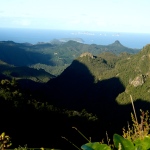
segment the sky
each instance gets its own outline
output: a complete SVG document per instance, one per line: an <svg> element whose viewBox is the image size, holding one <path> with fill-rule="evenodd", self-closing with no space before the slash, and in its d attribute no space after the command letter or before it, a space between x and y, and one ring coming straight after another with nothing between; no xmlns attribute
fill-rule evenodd
<svg viewBox="0 0 150 150"><path fill-rule="evenodd" d="M150 33L150 23L149 16L150 12L149 10L150 4L150 0L0 0L0 28L25 28L52 29L63 30L98 31L124 32L143 33Z"/></svg>

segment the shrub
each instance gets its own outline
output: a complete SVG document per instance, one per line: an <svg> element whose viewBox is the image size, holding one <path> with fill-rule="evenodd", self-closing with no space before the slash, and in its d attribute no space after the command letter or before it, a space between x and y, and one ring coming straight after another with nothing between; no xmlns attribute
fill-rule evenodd
<svg viewBox="0 0 150 150"><path fill-rule="evenodd" d="M141 110L140 123L139 123L137 119L135 110L131 94L130 96L133 108L134 114L134 116L131 112L132 123L133 121L132 128L128 123L128 128L127 132L123 127L123 136L117 135L119 134L114 134L113 139L114 144L113 146L109 145L109 141L107 146L107 144L105 144L97 142L90 142L81 146L82 149L85 150L109 150L113 149L122 150L150 150L150 135L149 133L150 129L149 116L148 111L145 112Z"/></svg>
<svg viewBox="0 0 150 150"><path fill-rule="evenodd" d="M10 147L12 144L10 140L10 138L7 134L6 136L4 131L0 136L0 150L4 150L6 148Z"/></svg>

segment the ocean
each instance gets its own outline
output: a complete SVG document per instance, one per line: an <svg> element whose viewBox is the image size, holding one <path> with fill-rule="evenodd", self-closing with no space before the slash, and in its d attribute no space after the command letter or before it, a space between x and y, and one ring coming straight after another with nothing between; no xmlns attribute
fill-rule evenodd
<svg viewBox="0 0 150 150"><path fill-rule="evenodd" d="M53 40L53 39L70 38L79 38L83 39L85 44L89 44L106 45L114 43L117 40L119 40L121 44L127 47L134 48L142 48L146 45L150 43L150 33L137 33L111 32L91 31L83 31L59 30L39 29L14 29L0 28L0 41L13 41L17 43L28 43L35 44L39 42L49 42Z"/></svg>

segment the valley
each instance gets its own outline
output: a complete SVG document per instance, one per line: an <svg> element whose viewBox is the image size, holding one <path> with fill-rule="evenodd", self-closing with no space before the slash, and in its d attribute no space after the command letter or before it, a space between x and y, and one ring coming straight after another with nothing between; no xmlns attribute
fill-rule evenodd
<svg viewBox="0 0 150 150"><path fill-rule="evenodd" d="M72 127L76 127L88 137L92 137L92 141L101 141L105 136L106 130L111 138L114 133L122 134L122 128L127 125L127 121L131 122L130 115L132 111L132 108L130 100L130 95L132 95L137 113L138 115L140 113L140 109L145 110L149 110L150 102L150 85L150 45L143 46L143 49L133 49L125 47L118 41L108 45L98 45L94 44L90 45L71 41L55 43L40 43L35 45L27 43L16 43L12 41L0 41L0 77L1 81L0 86L0 92L1 114L9 114L7 115L2 115L3 122L0 129L9 133L13 138L14 147L27 144L31 147L52 147L66 149L73 149L71 145L62 139L61 136L64 136L78 145L81 145L85 143L84 139L80 139L78 133L73 130Z"/></svg>

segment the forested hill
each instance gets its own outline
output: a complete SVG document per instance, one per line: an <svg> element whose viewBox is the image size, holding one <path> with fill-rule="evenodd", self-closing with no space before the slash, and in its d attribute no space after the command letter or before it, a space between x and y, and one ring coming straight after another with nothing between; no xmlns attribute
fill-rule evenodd
<svg viewBox="0 0 150 150"><path fill-rule="evenodd" d="M113 133L119 133L118 129L122 129L122 127L127 126L127 121L130 121L130 115L133 111L130 99L130 95L132 95L137 115L139 116L140 110L141 109L145 111L148 110L150 111L150 68L150 45L146 45L139 53L135 54L131 54L123 53L117 56L111 53L103 53L97 56L90 53L84 53L74 60L70 66L66 68L64 72L59 76L51 80L47 84L46 89L48 92L45 91L44 98L48 97L50 102L56 106L70 109L81 110L84 108L88 111L98 115L100 123L98 126L97 132L100 130L108 131L110 135Z"/></svg>
<svg viewBox="0 0 150 150"><path fill-rule="evenodd" d="M43 69L47 72L56 76L60 74L66 68L71 64L73 60L80 56L81 54L85 52L89 52L93 54L93 55L97 55L103 52L111 52L115 54L119 54L123 52L132 53L132 54L136 53L141 50L140 49L136 49L128 48L122 45L119 41L115 41L114 43L107 45L99 45L93 44L91 45L80 43L73 41L63 42L59 42L59 44L53 43L40 43L33 45L29 43L16 43L12 41L1 41L0 44L0 60L1 60L9 64L16 66L29 66L36 69Z"/></svg>
<svg viewBox="0 0 150 150"><path fill-rule="evenodd" d="M49 95L54 103L59 106L62 106L75 109L77 108L80 109L83 107L90 111L93 111L97 113L106 113L109 109L110 113L112 109L116 108L116 105L126 105L130 104L130 95L133 95L133 99L138 103L141 101L142 105L136 107L141 107L144 109L148 108L149 105L144 105L144 103L150 102L150 95L149 91L150 75L150 45L148 45L143 48L143 50L136 54L131 54L123 53L117 56L113 54L109 53L103 53L97 56L95 56L90 53L84 53L79 57L75 60L72 63L61 75L56 78L49 81L48 83L49 91Z"/></svg>
<svg viewBox="0 0 150 150"><path fill-rule="evenodd" d="M117 54L113 51L115 46L122 47L119 41L107 46L102 46L106 51L107 47L111 47L111 52L103 52L96 55L91 52L94 48L92 49L95 45L87 45L70 41L58 45L54 45L49 43L45 44L29 45L31 44L20 44L12 42L1 42L2 44L0 48L1 53L0 57L3 58L0 62L0 75L1 79L0 86L0 109L2 116L1 132L6 131L13 137L15 146L21 144L29 144L30 147L41 147L39 146L52 147L65 149L69 146L62 140L61 136L67 136L72 141L76 141L78 146L85 143L84 139L77 141L79 136L72 131L72 127L76 127L79 129L89 137L92 136L93 141L101 141L101 139L105 137L105 133L107 130L111 139L112 133L121 133L122 126L126 126L126 122L130 120L130 115L132 108L129 98L132 94L137 114L139 109L149 110L150 106L149 98L150 72L150 45L145 46L141 51L131 54L125 52ZM53 63L51 67L61 67L65 65L55 65L55 57L58 53L50 52L57 47L61 53L61 57L63 57L65 51L71 52L67 55L70 56L75 52L80 52L80 55L69 63L63 68L66 68L59 76L55 77L43 70L39 70L27 67L32 65L36 65L39 60L45 65L52 63L53 58ZM13 65L13 57L16 59L24 56L24 58L17 61ZM50 79L48 82L41 79ZM6 53L10 51L10 56ZM25 64L26 60L30 64ZM91 47L91 51L87 46ZM20 61L20 65L16 65ZM13 122L11 126L9 122ZM46 58L51 58L50 60Z"/></svg>

